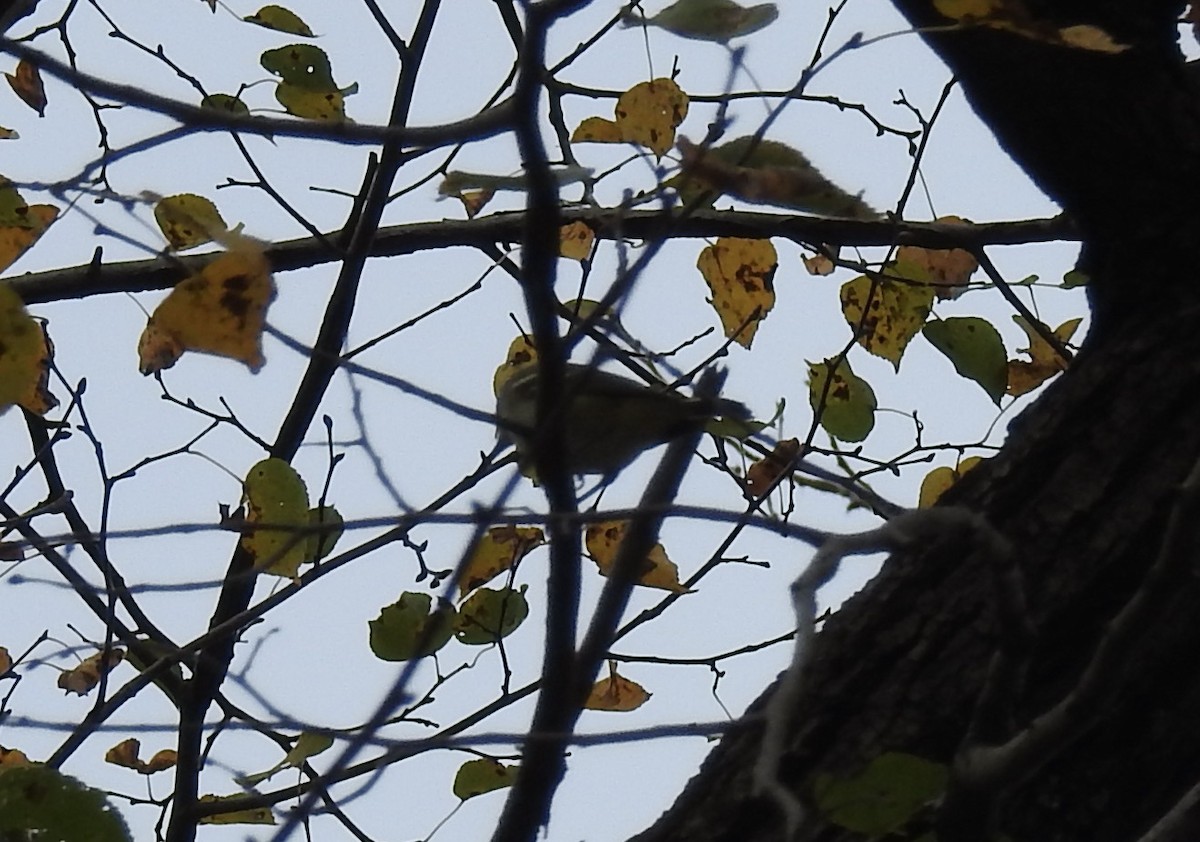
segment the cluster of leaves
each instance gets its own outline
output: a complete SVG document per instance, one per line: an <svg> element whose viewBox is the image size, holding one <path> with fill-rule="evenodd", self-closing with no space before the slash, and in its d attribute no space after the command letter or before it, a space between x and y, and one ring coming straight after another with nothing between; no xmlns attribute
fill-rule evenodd
<svg viewBox="0 0 1200 842"><path fill-rule="evenodd" d="M341 88L334 81L331 62L325 51L311 44L296 43L263 52L260 58L260 66L279 79L274 90L275 98L288 114L305 119L333 122L347 121L344 99L358 91L357 82ZM307 38L316 37L311 29L298 15L279 5L268 5L243 20L271 30ZM236 94L215 93L204 96L201 106L242 116L250 114L252 109L242 100L240 91Z"/></svg>

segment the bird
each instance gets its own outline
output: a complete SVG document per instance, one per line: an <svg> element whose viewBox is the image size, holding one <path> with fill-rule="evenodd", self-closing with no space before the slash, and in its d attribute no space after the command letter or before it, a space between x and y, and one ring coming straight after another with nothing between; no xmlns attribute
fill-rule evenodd
<svg viewBox="0 0 1200 842"><path fill-rule="evenodd" d="M745 405L736 401L719 398L712 402L680 394L664 386L651 386L620 375L582 364L566 363L559 403L562 412L566 463L571 473L613 475L634 460L641 452L720 418L746 422L752 415ZM540 376L537 364L530 364L517 371L498 389L496 408L497 436L515 446L519 464L524 468L533 464L537 447L536 430Z"/></svg>

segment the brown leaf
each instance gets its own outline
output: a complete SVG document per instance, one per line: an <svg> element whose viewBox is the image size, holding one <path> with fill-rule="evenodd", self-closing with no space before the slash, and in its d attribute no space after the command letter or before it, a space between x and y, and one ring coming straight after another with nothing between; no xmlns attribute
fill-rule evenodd
<svg viewBox="0 0 1200 842"><path fill-rule="evenodd" d="M750 466L746 473L744 484L747 491L755 497L760 497L773 487L780 475L792 467L800 452L800 442L796 437L778 442L770 454Z"/></svg>
<svg viewBox="0 0 1200 842"><path fill-rule="evenodd" d="M609 661L610 675L594 684L584 705L585 709L619 712L627 712L637 709L650 699L651 694L638 684L617 674L615 662Z"/></svg>
<svg viewBox="0 0 1200 842"><path fill-rule="evenodd" d="M18 64L15 74L5 74L10 85L19 98L43 118L47 100L38 68L32 63L22 58Z"/></svg>
<svg viewBox="0 0 1200 842"><path fill-rule="evenodd" d="M117 666L124 658L124 650L115 648L104 652L98 652L82 661L78 666L60 673L57 684L60 689L82 696L87 694L99 683L102 676Z"/></svg>

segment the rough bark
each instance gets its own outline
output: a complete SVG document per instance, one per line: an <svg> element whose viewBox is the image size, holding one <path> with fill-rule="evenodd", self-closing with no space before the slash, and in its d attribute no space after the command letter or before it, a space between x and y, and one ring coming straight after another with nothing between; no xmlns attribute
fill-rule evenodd
<svg viewBox="0 0 1200 842"><path fill-rule="evenodd" d="M966 477L948 500L980 512L1015 544L1037 615L1039 635L1027 687L1015 704L1015 729L1070 689L1110 619L1136 589L1161 544L1163 527L1181 481L1200 455L1200 259L1200 94L1188 78L1175 41L1181 2L1029 0L1026 4L1041 21L1097 24L1132 49L1114 56L1041 44L1007 33L978 31L931 35L929 41L960 79L974 108L1029 175L1077 221L1084 234L1083 264L1092 276L1093 329L1076 364L1018 419L1002 452ZM987 569L964 548L935 544L891 557L876 580L824 624L787 749L784 778L802 795L817 772L850 774L884 751L900 750L949 764L962 740L995 647L994 594ZM1114 678L1102 715L1080 738L999 799L997 827L1013 840L1135 841L1200 778L1200 613L1195 610L1200 587L1194 577L1177 583L1177 595L1141 642L1134 670ZM724 739L671 809L637 841L748 842L785 838L775 807L751 794L750 777L761 731L750 727ZM915 25L943 22L924 0L895 0ZM817 822L804 828L803 839L862 839Z"/></svg>

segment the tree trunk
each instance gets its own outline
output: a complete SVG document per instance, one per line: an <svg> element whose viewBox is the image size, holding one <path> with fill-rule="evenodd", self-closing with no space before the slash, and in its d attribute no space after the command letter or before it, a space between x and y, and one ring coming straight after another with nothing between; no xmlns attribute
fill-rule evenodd
<svg viewBox="0 0 1200 842"><path fill-rule="evenodd" d="M1109 55L1049 44L997 30L929 34L928 40L959 78L973 106L1030 176L1077 222L1085 240L1080 266L1090 275L1094 325L1076 363L1016 421L1002 452L967 475L945 500L981 513L1015 545L1039 632L1025 687L1014 703L1014 732L1072 689L1110 619L1139 587L1162 542L1163 530L1181 482L1200 456L1200 209L1200 95L1177 52L1176 34L1183 3L1158 0L1025 0L1035 19L1058 26L1093 23L1130 50ZM806 799L816 774L850 775L884 752L903 751L949 765L963 740L996 646L995 592L986 563L963 547L937 542L892 556L876 579L825 623L817 640L783 763L783 780ZM1077 739L999 797L994 825L1011 840L1133 842L1200 780L1200 584L1190 575L1142 638L1127 674L1114 676L1102 712ZM762 736L757 725L726 736L670 810L637 841L783 840L782 816L772 803L751 793L751 772ZM925 0L895 0L915 26L946 23ZM803 829L802 839L863 839L815 817ZM761 711L771 689L751 709Z"/></svg>

